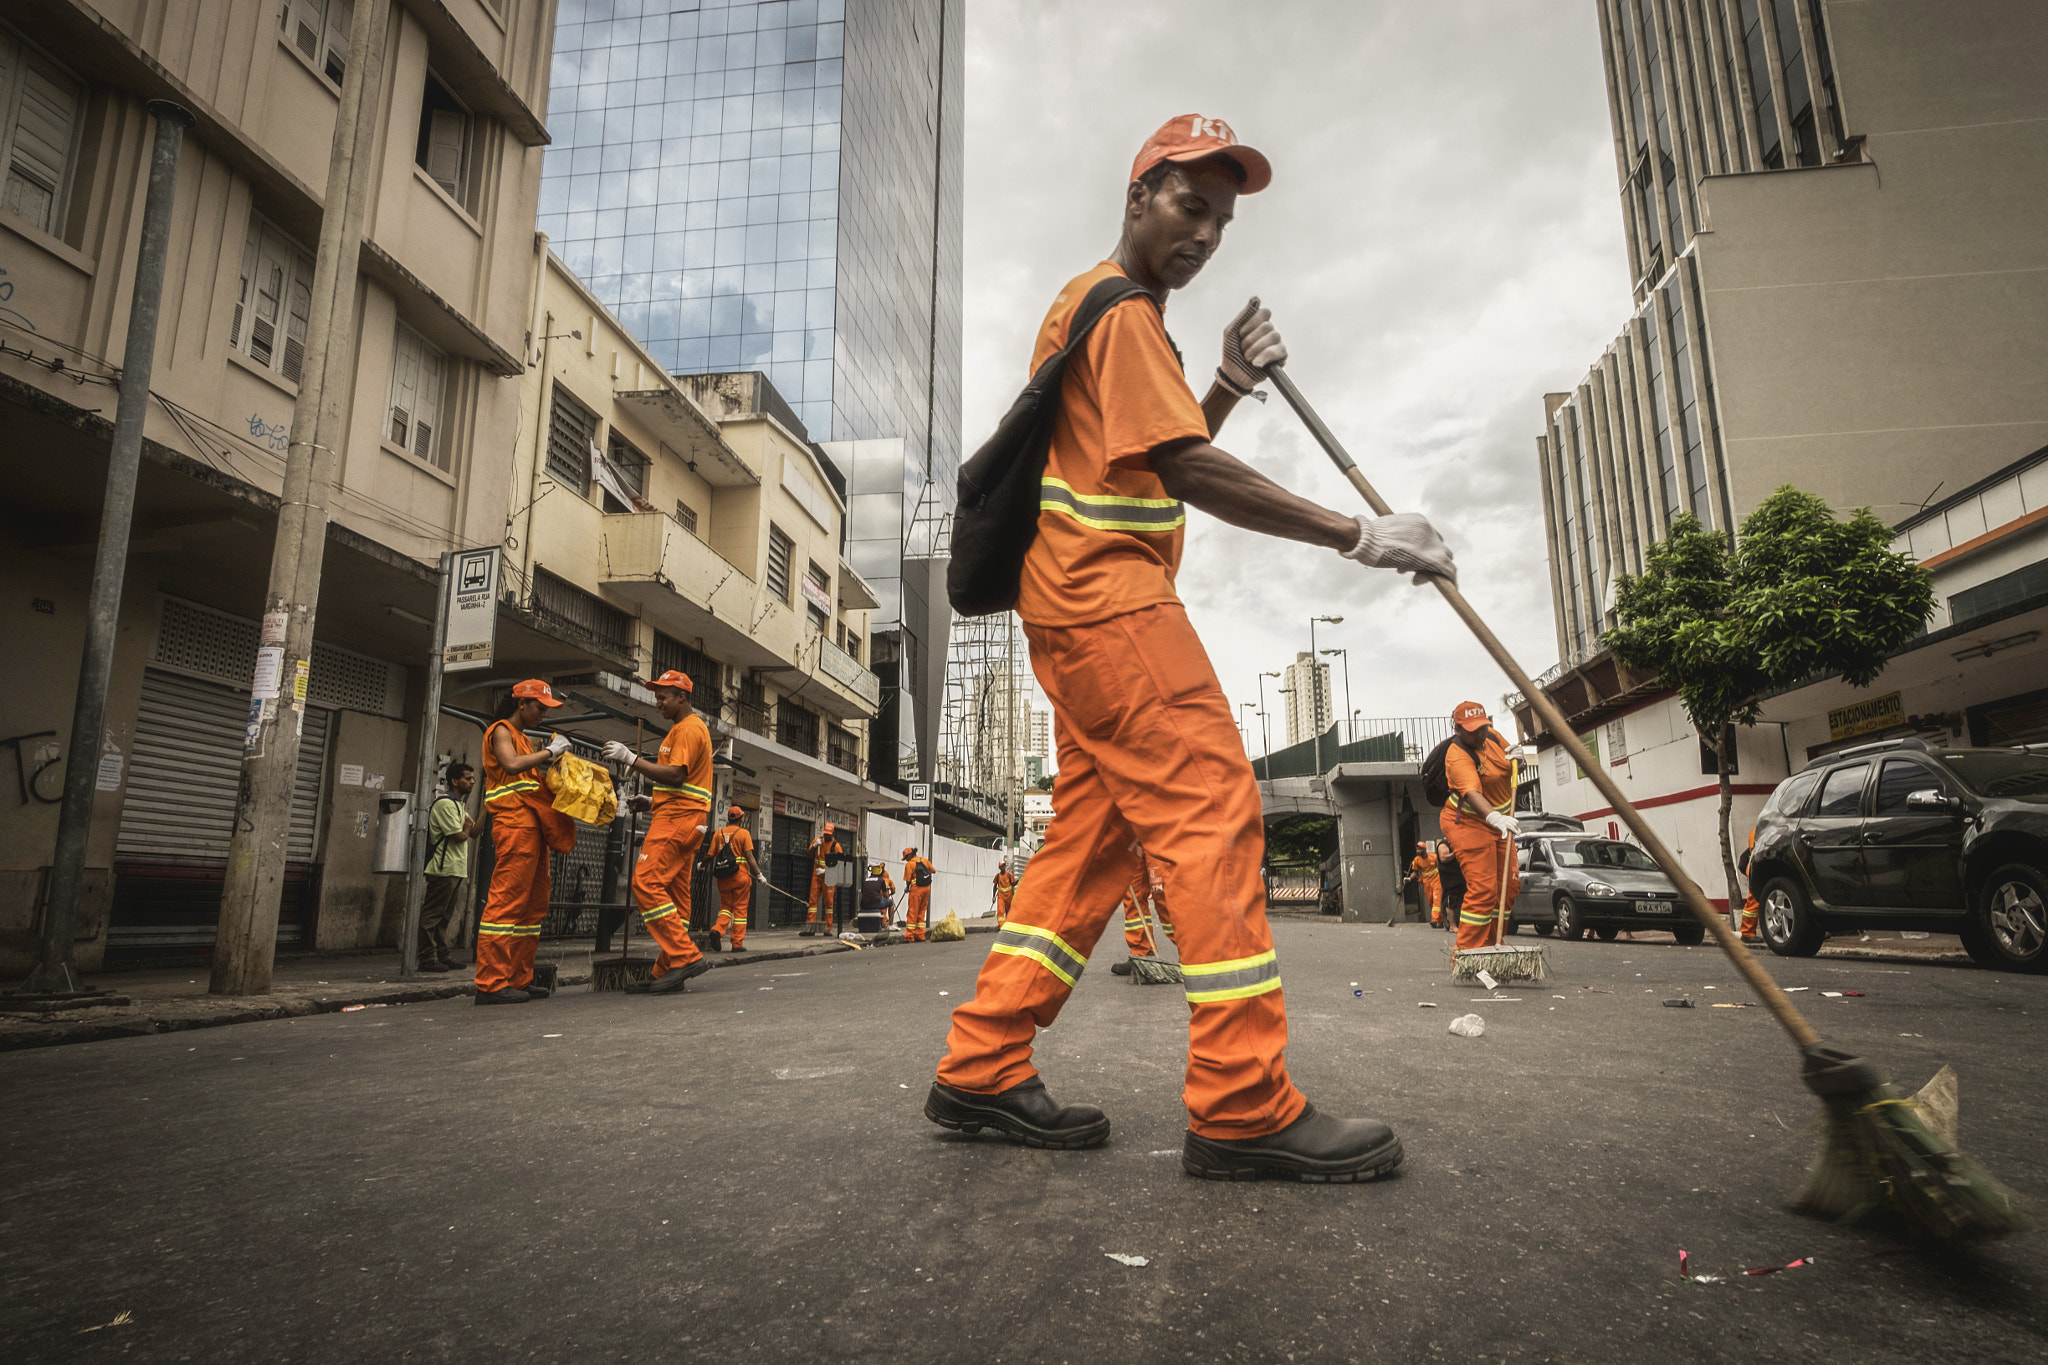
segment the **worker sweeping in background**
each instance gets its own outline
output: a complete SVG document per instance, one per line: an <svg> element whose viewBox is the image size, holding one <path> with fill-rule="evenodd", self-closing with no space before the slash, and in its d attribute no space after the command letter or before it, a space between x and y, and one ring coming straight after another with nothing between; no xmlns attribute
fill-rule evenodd
<svg viewBox="0 0 2048 1365"><path fill-rule="evenodd" d="M1139 872L1126 889L1120 905L1123 918L1123 928L1128 957L1125 961L1111 964L1112 975L1127 976L1132 973L1132 961L1137 958L1157 956L1156 944L1147 911L1150 903L1150 877L1148 869Z"/></svg>
<svg viewBox="0 0 2048 1365"><path fill-rule="evenodd" d="M1513 840L1520 828L1512 816L1516 766L1502 737L1493 729L1484 707L1468 700L1453 711L1454 741L1444 755L1444 772L1451 794L1440 817L1444 834L1455 853L1466 887L1458 922L1456 950L1489 946L1501 898L1502 878L1506 877L1506 902L1511 906L1518 891L1519 871Z"/></svg>
<svg viewBox="0 0 2048 1365"><path fill-rule="evenodd" d="M1410 877L1420 890L1423 907L1432 926L1440 926L1442 915L1442 881L1435 851L1427 841L1418 841L1410 866Z"/></svg>
<svg viewBox="0 0 2048 1365"><path fill-rule="evenodd" d="M1754 887L1749 882L1750 865L1757 833L1753 827L1749 833L1748 845L1740 859L1738 869L1745 879L1745 899L1740 909L1739 932L1745 943L1760 943L1759 926L1760 905L1755 895Z"/></svg>
<svg viewBox="0 0 2048 1365"><path fill-rule="evenodd" d="M672 724L653 761L639 756L626 744L613 740L604 747L607 759L652 779L651 815L631 881L643 923L660 949L649 983L631 983L626 989L644 993L667 993L682 990L687 980L711 968L690 936L690 875L708 823L711 800L713 750L708 728L690 704L695 685L687 675L671 668L650 683L658 710Z"/></svg>
<svg viewBox="0 0 2048 1365"><path fill-rule="evenodd" d="M932 883L935 878L935 869L932 863L912 847L903 849L903 875L906 889L905 942L926 942Z"/></svg>
<svg viewBox="0 0 2048 1365"><path fill-rule="evenodd" d="M711 836L707 853L718 890L719 913L712 929L714 948L720 936L725 936L732 951L744 951L753 881L759 874L752 837L744 824L745 810L735 804L728 809L727 823Z"/></svg>
<svg viewBox="0 0 2048 1365"><path fill-rule="evenodd" d="M484 736L485 808L490 812L495 859L486 904L478 926L475 976L476 1004L515 1004L546 997L548 990L533 981L539 936L551 896L550 862L543 821L552 816L552 798L539 772L570 746L568 736L557 733L544 748L536 748L525 735L549 709L561 706L546 682L530 678L515 685Z"/></svg>
<svg viewBox="0 0 2048 1365"><path fill-rule="evenodd" d="M959 1006L924 1113L942 1127L987 1129L1029 1145L1079 1149L1106 1141L1110 1120L1094 1106L1055 1104L1031 1060L1034 1034L1057 1019L1119 899L1144 868L1138 844L1158 858L1172 900L1189 1017L1183 1170L1212 1179L1368 1180L1399 1164L1402 1144L1385 1123L1322 1115L1292 1083L1284 1060L1288 1028L1259 865L1264 833L1260 794L1230 707L1176 590L1188 504L1244 529L1321 546L1368 566L1455 578L1452 556L1423 516L1349 517L1294 495L1211 443L1230 411L1287 355L1269 315L1252 302L1227 325L1217 381L1198 405L1162 320L1168 293L1189 283L1218 249L1240 199L1270 183L1271 166L1219 120L1189 114L1167 122L1140 149L1123 192L1122 232L1113 257L1067 283L1045 316L1031 369L1063 349L1081 303L1098 283L1128 280L1143 292L1114 304L1071 356L1065 372L1017 601L1033 670L1053 709L1058 758L1053 818L1024 890L981 968L971 1000Z"/></svg>
<svg viewBox="0 0 2048 1365"><path fill-rule="evenodd" d="M996 910L996 921L999 926L1007 921L1010 911L1016 881L1006 861L998 870L993 880L994 894Z"/></svg>
<svg viewBox="0 0 2048 1365"><path fill-rule="evenodd" d="M1167 899L1167 880L1164 865L1146 852L1143 856L1145 862L1151 912L1161 932L1169 942L1175 941L1174 919Z"/></svg>
<svg viewBox="0 0 2048 1365"><path fill-rule="evenodd" d="M833 935L836 931L833 888L826 883L825 870L835 863L843 851L836 838L834 824L827 822L809 846L812 868L806 923L799 936Z"/></svg>

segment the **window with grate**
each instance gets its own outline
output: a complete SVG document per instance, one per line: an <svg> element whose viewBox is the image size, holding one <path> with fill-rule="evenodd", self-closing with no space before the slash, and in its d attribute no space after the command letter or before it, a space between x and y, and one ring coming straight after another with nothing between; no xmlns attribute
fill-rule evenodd
<svg viewBox="0 0 2048 1365"><path fill-rule="evenodd" d="M537 567L534 572L531 607L537 614L578 630L623 654L631 654L633 647L632 619L623 611Z"/></svg>
<svg viewBox="0 0 2048 1365"><path fill-rule="evenodd" d="M831 582L829 574L812 560L807 567L805 601L808 622L812 628L822 633L827 630L831 620L828 608L819 604L831 602Z"/></svg>
<svg viewBox="0 0 2048 1365"><path fill-rule="evenodd" d="M850 732L836 725L828 727L826 738L826 759L832 765L850 773L858 773L859 748L857 738Z"/></svg>
<svg viewBox="0 0 2048 1365"><path fill-rule="evenodd" d="M769 529L769 539L766 578L768 591L788 605L791 601L792 577L793 539L771 522Z"/></svg>
<svg viewBox="0 0 2048 1365"><path fill-rule="evenodd" d="M554 391L545 467L548 475L580 496L587 496L591 478L590 453L596 434L599 419L558 384Z"/></svg>
<svg viewBox="0 0 2048 1365"><path fill-rule="evenodd" d="M776 706L776 742L811 757L819 755L819 715L786 698Z"/></svg>
<svg viewBox="0 0 2048 1365"><path fill-rule="evenodd" d="M689 677L693 683L692 704L699 711L714 715L721 709L723 700L722 680L723 668L718 662L702 652L656 630L653 641L653 668L656 676L672 669Z"/></svg>
<svg viewBox="0 0 2048 1365"><path fill-rule="evenodd" d="M738 726L759 735L766 735L770 728L769 708L763 681L750 675L743 678L739 683Z"/></svg>
<svg viewBox="0 0 2048 1365"><path fill-rule="evenodd" d="M630 512L645 498L649 459L626 439L614 431L609 434L606 450L606 461L618 490L628 495L624 505L612 506L619 501L608 488L605 511Z"/></svg>
<svg viewBox="0 0 2048 1365"><path fill-rule="evenodd" d="M47 233L58 234L74 155L83 88L68 73L5 29L0 29L0 165L5 168L4 203L7 210Z"/></svg>
<svg viewBox="0 0 2048 1365"><path fill-rule="evenodd" d="M243 256L238 297L231 319L230 345L257 364L295 383L300 379L310 308L310 296L314 266L313 257L273 225L252 213Z"/></svg>
<svg viewBox="0 0 2048 1365"><path fill-rule="evenodd" d="M338 87L345 73L348 40L353 7L349 0L287 0L280 13L280 26L285 38Z"/></svg>
<svg viewBox="0 0 2048 1365"><path fill-rule="evenodd" d="M698 515L696 510L679 499L676 504L676 518L685 531L693 535L698 535Z"/></svg>
<svg viewBox="0 0 2048 1365"><path fill-rule="evenodd" d="M403 322L396 326L389 417L389 440L419 458L445 471L450 468L450 457L441 427L447 365L446 356Z"/></svg>
<svg viewBox="0 0 2048 1365"><path fill-rule="evenodd" d="M243 688L248 688L258 645L257 623L216 609L166 596L161 603L158 631L151 662L175 670L210 677ZM313 644L308 677L308 700L315 704L395 717L401 712L395 694L402 694L402 687L394 687L393 664L318 641Z"/></svg>

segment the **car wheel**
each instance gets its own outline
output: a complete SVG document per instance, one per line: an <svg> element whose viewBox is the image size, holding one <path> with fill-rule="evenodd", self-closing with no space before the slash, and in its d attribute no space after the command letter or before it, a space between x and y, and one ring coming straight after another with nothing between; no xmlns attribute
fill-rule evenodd
<svg viewBox="0 0 2048 1365"><path fill-rule="evenodd" d="M1760 902L1760 928L1766 944L1775 955L1790 957L1809 957L1816 954L1824 941L1825 934L1801 889L1790 878L1778 877L1766 883Z"/></svg>
<svg viewBox="0 0 2048 1365"><path fill-rule="evenodd" d="M1546 937L1550 936L1553 930L1554 926L1550 924L1546 924L1538 923L1531 926L1533 932L1540 937Z"/></svg>
<svg viewBox="0 0 2048 1365"><path fill-rule="evenodd" d="M1993 960L1986 964L2009 970L2034 972L2048 969L2048 879L2041 870L2015 862L1998 867L1985 882L1970 935L1966 937L1966 946L1972 938L1981 941Z"/></svg>
<svg viewBox="0 0 2048 1365"><path fill-rule="evenodd" d="M1697 946L1703 943L1707 932L1705 926L1696 924L1675 926L1672 932L1678 944L1685 946Z"/></svg>
<svg viewBox="0 0 2048 1365"><path fill-rule="evenodd" d="M1555 901L1556 915L1555 930L1558 937L1568 941L1577 941L1583 938L1585 930L1575 903L1568 894L1560 894Z"/></svg>
<svg viewBox="0 0 2048 1365"><path fill-rule="evenodd" d="M1519 933L1521 927L1517 921L1511 918L1505 922L1503 929L1503 935L1508 936L1515 935Z"/></svg>
<svg viewBox="0 0 2048 1365"><path fill-rule="evenodd" d="M1618 937L1619 929L1612 926L1602 926L1594 930L1595 935L1603 942L1613 942Z"/></svg>

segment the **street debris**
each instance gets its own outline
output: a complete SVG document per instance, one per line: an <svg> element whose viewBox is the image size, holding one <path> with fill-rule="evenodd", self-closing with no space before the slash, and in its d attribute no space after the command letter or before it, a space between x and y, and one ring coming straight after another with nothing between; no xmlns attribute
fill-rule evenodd
<svg viewBox="0 0 2048 1365"><path fill-rule="evenodd" d="M1817 1258L1809 1256L1794 1259L1785 1265L1747 1269L1742 1273L1746 1276L1763 1276L1804 1267L1814 1264Z"/></svg>
<svg viewBox="0 0 2048 1365"><path fill-rule="evenodd" d="M1475 1038L1483 1036L1485 1029L1483 1018L1474 1013L1460 1016L1452 1021L1448 1028L1448 1032L1464 1037Z"/></svg>
<svg viewBox="0 0 2048 1365"><path fill-rule="evenodd" d="M343 1006L339 1012L354 1012L374 1008L382 1008L389 1007L384 1003L380 1002L373 1004L358 1004Z"/></svg>
<svg viewBox="0 0 2048 1365"><path fill-rule="evenodd" d="M1837 991L1823 991L1821 994L1826 998L1841 998L1845 992Z"/></svg>
<svg viewBox="0 0 2048 1365"><path fill-rule="evenodd" d="M1686 1282L1698 1284L1716 1284L1728 1282L1726 1276L1690 1273L1688 1253L1684 1249L1679 1250L1680 1278ZM1810 1255L1794 1259L1786 1264L1747 1269L1741 1273L1745 1276L1763 1276L1813 1265L1817 1258Z"/></svg>
<svg viewBox="0 0 2048 1365"><path fill-rule="evenodd" d="M1490 991L1498 990L1498 981L1487 970L1481 969L1476 973L1477 979Z"/></svg>
<svg viewBox="0 0 2048 1365"><path fill-rule="evenodd" d="M1806 991L1812 988L1805 986L1782 988L1788 993Z"/></svg>
<svg viewBox="0 0 2048 1365"><path fill-rule="evenodd" d="M1418 1008L1438 1008L1438 1003L1425 1001L1426 1002L1418 1002Z"/></svg>
<svg viewBox="0 0 2048 1365"><path fill-rule="evenodd" d="M1714 1003L1711 1007L1717 1009L1744 1009L1754 1007L1751 1002L1742 1002L1740 1003Z"/></svg>
<svg viewBox="0 0 2048 1365"><path fill-rule="evenodd" d="M1689 1009L1694 1008L1694 1004L1688 997L1678 999L1668 999L1661 1002L1664 1007L1671 1008Z"/></svg>
<svg viewBox="0 0 2048 1365"><path fill-rule="evenodd" d="M124 1310L108 1322L82 1329L76 1334L80 1335L101 1330L106 1328L132 1325L133 1321L132 1311Z"/></svg>
<svg viewBox="0 0 2048 1365"><path fill-rule="evenodd" d="M1142 1267L1149 1264L1148 1258L1124 1253L1105 1253L1106 1257L1129 1267Z"/></svg>
<svg viewBox="0 0 2048 1365"><path fill-rule="evenodd" d="M564 1037L564 1035L560 1033L553 1033L541 1035L543 1039L552 1039Z"/></svg>
<svg viewBox="0 0 2048 1365"><path fill-rule="evenodd" d="M776 1069L773 1073L776 1079L787 1081L816 1079L854 1072L853 1066L831 1066L827 1067L799 1068L793 1067Z"/></svg>

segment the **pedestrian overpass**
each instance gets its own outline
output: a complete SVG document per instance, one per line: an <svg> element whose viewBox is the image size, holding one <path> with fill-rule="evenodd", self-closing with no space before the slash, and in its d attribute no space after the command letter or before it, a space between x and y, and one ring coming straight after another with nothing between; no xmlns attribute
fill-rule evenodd
<svg viewBox="0 0 2048 1365"><path fill-rule="evenodd" d="M1400 890L1416 841L1440 837L1437 811L1426 806L1418 762L1338 762L1321 776L1283 776L1259 781L1264 825L1303 815L1332 817L1338 821L1338 843L1343 879L1343 919L1348 922L1380 921L1410 913Z"/></svg>

